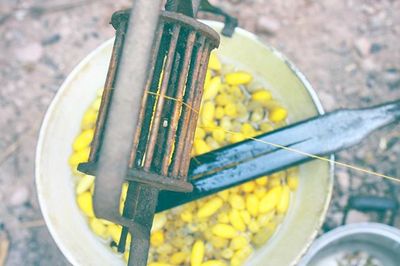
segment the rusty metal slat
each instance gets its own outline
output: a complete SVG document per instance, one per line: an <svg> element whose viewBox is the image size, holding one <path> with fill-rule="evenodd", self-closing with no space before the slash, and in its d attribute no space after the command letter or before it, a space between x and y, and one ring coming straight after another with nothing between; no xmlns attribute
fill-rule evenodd
<svg viewBox="0 0 400 266"><path fill-rule="evenodd" d="M139 116L139 119L137 125L137 131L135 134L133 146L130 158L130 167L132 167L136 156L136 152L137 148L140 138L142 130L142 127L146 109L145 107L149 94L147 93L153 81L154 74L157 57L160 46L162 35L163 35L164 25L160 23L156 34L156 38L154 42L153 49L153 53L152 58L150 62L149 76L145 88L145 92L143 95Z"/></svg>
<svg viewBox="0 0 400 266"><path fill-rule="evenodd" d="M174 109L172 114L172 118L170 124L170 129L168 134L167 143L165 148L168 152L163 161L162 168L162 175L168 175L168 166L170 158L173 152L172 146L176 139L176 133L179 120L180 116L180 111L182 107L182 103L184 95L185 89L185 84L187 80L187 74L188 74L193 47L194 41L195 43L196 33L192 31L189 34L185 48L186 48L184 58L181 63L183 67L178 83L176 97L177 101L175 101L174 105ZM183 125L184 128L187 125Z"/></svg>
<svg viewBox="0 0 400 266"><path fill-rule="evenodd" d="M164 104L165 98L164 98L168 85L170 73L173 61L174 61L174 55L175 49L179 35L180 29L180 25L174 28L169 48L169 50L165 64L162 82L159 93L158 102L157 102L153 120L152 125L150 132L150 136L147 147L146 152L146 159L144 163L144 169L148 170L152 163L152 159L155 146L157 139L161 116L163 104Z"/></svg>
<svg viewBox="0 0 400 266"><path fill-rule="evenodd" d="M141 133L137 147L136 151L135 160L131 163L133 163L133 167L142 168L148 142L150 135L151 126L153 121L153 113L159 97L155 95L158 93L161 80L162 71L164 66L165 60L164 60L168 51L168 47L171 40L171 34L169 33L171 28L169 25L164 25L164 27L160 45L153 75L153 79L150 86L150 91L154 94L148 95L148 99L145 106L145 116L143 121Z"/></svg>
<svg viewBox="0 0 400 266"><path fill-rule="evenodd" d="M112 88L114 84L115 80L116 73L120 59L121 53L123 47L124 35L126 28L127 24L126 22L122 22L119 29L117 30L108 70L101 101L101 106L104 108L100 108L97 118L96 123L96 129L91 145L91 149L89 159L89 161L96 161L97 159L98 152L101 141L103 129L106 119L109 104L112 93Z"/></svg>
<svg viewBox="0 0 400 266"><path fill-rule="evenodd" d="M178 36L177 46L175 47L174 60L172 67L168 85L167 90L165 94L166 96L161 115L162 119L160 127L158 133L157 139L155 147L156 153L154 153L153 161L151 166L151 170L157 173L161 173L163 171L162 166L164 160L167 160L167 155L169 152L167 149L167 143L174 140L168 139L168 133L170 129L171 124L174 123L171 116L175 102L171 99L177 97L176 90L179 78L179 74L181 70L181 63L183 56L182 49L182 45L185 41L184 42L185 33L184 29L181 29L179 37Z"/></svg>
<svg viewBox="0 0 400 266"><path fill-rule="evenodd" d="M192 104L195 97L196 93L194 89L194 82L198 75L200 69L200 65L199 63L202 57L203 51L205 47L205 37L201 35L198 41L200 44L196 50L197 54L195 55L195 59L193 63L194 69L191 69L193 77L189 80L191 83L188 89L187 87L185 93L190 93L186 103L191 107L184 106L181 117L182 125L187 125L190 120L190 114L195 111L191 109L193 106ZM182 155L186 154L184 150L186 140L186 136L188 132L188 128L184 128L180 133L175 155L172 166L171 176L179 176L179 171L181 164L181 159Z"/></svg>
<svg viewBox="0 0 400 266"><path fill-rule="evenodd" d="M193 89L196 90L196 95L193 101L193 105L192 106L195 110L199 110L201 102L203 92L204 80L207 68L209 57L210 51L209 47L209 43L205 43L200 65L200 69L197 77L195 80L195 85ZM186 141L183 154L190 154L192 148L196 125L197 125L197 119L199 114L196 112L191 112L189 121L192 124L188 127L194 128L193 130L189 131L186 137ZM190 156L182 157L181 163L180 172L179 176L183 176L188 171L190 160Z"/></svg>

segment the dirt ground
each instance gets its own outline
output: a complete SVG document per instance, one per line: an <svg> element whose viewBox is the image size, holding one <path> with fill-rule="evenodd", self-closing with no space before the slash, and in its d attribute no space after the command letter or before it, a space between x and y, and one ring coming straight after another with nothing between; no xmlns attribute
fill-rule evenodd
<svg viewBox="0 0 400 266"><path fill-rule="evenodd" d="M34 187L34 158L39 127L47 107L66 76L81 59L100 44L113 36L113 29L108 23L112 12L129 6L129 0L68 1L64 0L0 0L0 215L0 266L6 253L6 265L69 265L56 246L43 222ZM390 0L220 0L215 2L240 19L240 26L259 35L261 39L277 48L287 55L308 78L316 90L326 110L351 107L364 107L400 98L400 0ZM337 155L338 160L354 164L400 178L400 125L383 129L371 135L356 147ZM334 196L324 228L329 229L340 224L343 209L350 194L377 194L389 196L389 187L398 195L400 186L382 181L378 178L339 167L336 172L336 180ZM377 217L360 213L351 213L349 222L373 220ZM397 216L397 227L400 222Z"/></svg>

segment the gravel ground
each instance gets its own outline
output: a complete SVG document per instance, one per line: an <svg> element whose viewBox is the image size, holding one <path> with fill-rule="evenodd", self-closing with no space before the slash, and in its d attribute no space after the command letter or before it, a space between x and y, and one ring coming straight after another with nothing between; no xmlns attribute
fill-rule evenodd
<svg viewBox="0 0 400 266"><path fill-rule="evenodd" d="M113 36L113 30L108 23L112 12L129 6L129 0L68 1L64 0L1 0L0 5L0 209L0 264L7 253L6 265L69 265L56 246L42 220L34 186L34 156L39 127L47 107L62 82L75 65L92 50L104 41ZM326 110L351 107L364 107L400 98L400 1L392 0L283 0L222 0L214 1L238 18L242 27L258 34L261 38L286 54L307 76L319 95ZM400 125L383 129L371 135L356 147L338 154L336 159L400 178ZM328 230L339 225L349 195L362 194L390 196L390 189L398 196L399 187L364 174L346 169L337 169L334 196L324 228ZM377 217L356 212L352 212L348 222L375 221ZM397 228L400 223L397 216Z"/></svg>

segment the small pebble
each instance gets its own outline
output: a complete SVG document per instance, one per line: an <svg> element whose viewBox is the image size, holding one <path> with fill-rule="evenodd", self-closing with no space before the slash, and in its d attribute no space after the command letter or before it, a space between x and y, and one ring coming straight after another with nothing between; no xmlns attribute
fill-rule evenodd
<svg viewBox="0 0 400 266"><path fill-rule="evenodd" d="M9 200L10 205L15 206L19 206L29 201L30 192L28 188L25 186L17 186L17 187L12 194Z"/></svg>
<svg viewBox="0 0 400 266"><path fill-rule="evenodd" d="M279 21L273 18L269 17L262 17L258 19L257 24L257 30L262 33L266 33L272 35L276 34L280 29L281 27L281 25Z"/></svg>
<svg viewBox="0 0 400 266"><path fill-rule="evenodd" d="M357 52L358 52L360 56L365 57L368 55L369 55L371 48L371 44L369 40L365 38L360 38L356 40L354 44Z"/></svg>
<svg viewBox="0 0 400 266"><path fill-rule="evenodd" d="M30 43L25 46L17 48L16 47L15 54L16 58L20 61L25 63L29 63L36 62L42 57L43 53L43 48L41 44L39 43Z"/></svg>

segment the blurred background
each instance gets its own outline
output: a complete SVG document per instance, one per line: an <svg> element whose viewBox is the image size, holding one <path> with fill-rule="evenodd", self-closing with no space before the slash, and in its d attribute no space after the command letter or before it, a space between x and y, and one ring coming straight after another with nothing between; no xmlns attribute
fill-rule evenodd
<svg viewBox="0 0 400 266"><path fill-rule="evenodd" d="M35 149L41 122L48 106L63 81L76 64L95 48L115 34L109 23L113 11L129 7L130 0L0 0L0 265L69 265L53 241L43 221L37 199L34 184L34 171ZM240 26L258 35L266 43L270 44L288 56L308 78L320 97L324 107L328 111L340 108L364 107L400 98L400 1L396 0L219 0L211 2L222 7L231 14L238 17ZM400 125L386 128L371 135L355 148L337 154L338 160L400 178ZM379 178L342 168L336 168L334 196L323 229L326 231L340 225L344 209L351 195L377 195L389 197L400 194L400 185L384 181ZM378 216L352 211L347 222L376 221ZM400 226L400 217L396 217L395 225Z"/></svg>

